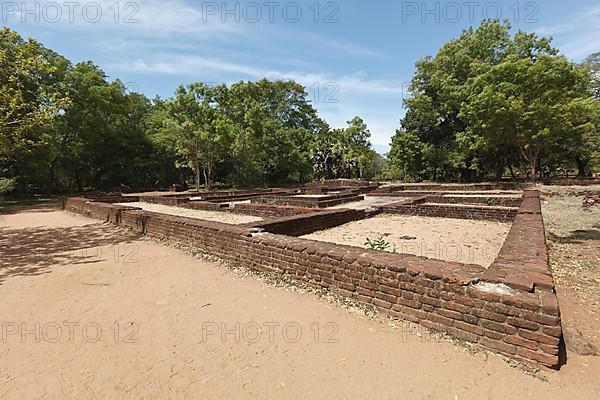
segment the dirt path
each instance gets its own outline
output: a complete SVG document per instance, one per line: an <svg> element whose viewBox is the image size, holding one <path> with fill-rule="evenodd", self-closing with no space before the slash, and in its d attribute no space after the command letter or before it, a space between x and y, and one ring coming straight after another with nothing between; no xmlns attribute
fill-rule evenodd
<svg viewBox="0 0 600 400"><path fill-rule="evenodd" d="M0 398L5 399L141 399L191 398L214 399L294 399L298 398L321 399L363 398L392 399L600 399L600 359L574 355L560 372L546 371L547 383L510 366L499 357L482 352L472 355L466 348L397 326L393 328L387 319L370 319L308 294L270 286L255 277L237 273L119 229L58 211L0 215L0 272L0 311L3 337L0 346Z"/></svg>

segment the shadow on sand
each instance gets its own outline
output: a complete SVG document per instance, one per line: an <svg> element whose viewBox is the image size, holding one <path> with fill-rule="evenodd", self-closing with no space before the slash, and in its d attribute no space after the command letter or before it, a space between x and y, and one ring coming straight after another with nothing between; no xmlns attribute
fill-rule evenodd
<svg viewBox="0 0 600 400"><path fill-rule="evenodd" d="M59 265L74 265L82 263L99 262L116 257L129 256L133 251L127 247L133 247L130 243L140 237L139 233L130 232L116 228L112 225L93 222L83 226L53 228L44 226L40 227L30 227L18 229L0 226L0 285L6 279L12 276L35 276L50 272L52 267Z"/></svg>

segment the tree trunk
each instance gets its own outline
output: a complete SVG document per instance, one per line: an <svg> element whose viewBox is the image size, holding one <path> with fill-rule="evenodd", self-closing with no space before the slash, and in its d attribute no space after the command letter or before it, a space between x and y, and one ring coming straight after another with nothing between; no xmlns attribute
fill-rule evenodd
<svg viewBox="0 0 600 400"><path fill-rule="evenodd" d="M207 171L206 167L203 167L203 171L205 184L205 189L208 190L210 189L209 173Z"/></svg>
<svg viewBox="0 0 600 400"><path fill-rule="evenodd" d="M537 160L535 158L531 161L530 162L530 169L531 179L535 182L537 179L537 167L536 169L537 164Z"/></svg>
<svg viewBox="0 0 600 400"><path fill-rule="evenodd" d="M54 184L55 168L56 160L53 160L50 165L48 173L48 178L47 187L48 193L52 193L54 189Z"/></svg>
<svg viewBox="0 0 600 400"><path fill-rule="evenodd" d="M79 172L79 170L78 169L75 173L75 177L76 183L78 190L78 192L81 192L82 190L82 186L80 177Z"/></svg>
<svg viewBox="0 0 600 400"><path fill-rule="evenodd" d="M508 168L511 174L511 177L516 180L517 178L512 167L509 163Z"/></svg>
<svg viewBox="0 0 600 400"><path fill-rule="evenodd" d="M582 178L586 176L586 168L587 164L585 161L578 157L575 158L578 170L578 174L577 177Z"/></svg>
<svg viewBox="0 0 600 400"><path fill-rule="evenodd" d="M504 160L501 160L496 169L495 176L496 181L500 181L502 179L505 169L505 164Z"/></svg>
<svg viewBox="0 0 600 400"><path fill-rule="evenodd" d="M196 158L195 165L195 181L196 191L199 192L200 190L200 167L199 162Z"/></svg>

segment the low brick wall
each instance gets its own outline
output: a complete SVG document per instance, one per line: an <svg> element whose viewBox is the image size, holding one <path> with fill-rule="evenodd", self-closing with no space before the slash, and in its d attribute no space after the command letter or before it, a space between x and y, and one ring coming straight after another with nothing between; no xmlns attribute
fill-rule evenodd
<svg viewBox="0 0 600 400"><path fill-rule="evenodd" d="M269 218L285 217L318 212L322 212L325 210L303 207L281 206L255 203L240 203L235 205L230 211L237 213L262 217Z"/></svg>
<svg viewBox="0 0 600 400"><path fill-rule="evenodd" d="M115 195L112 195L108 196L100 196L93 198L93 201L97 202L110 203L126 203L139 202L140 197L138 196L129 196Z"/></svg>
<svg viewBox="0 0 600 400"><path fill-rule="evenodd" d="M115 224L119 224L122 213L125 210L141 210L136 207L131 207L101 202L80 197L76 197L74 198L66 198L63 202L63 208L69 211L77 213L87 217L100 220L104 222L110 222Z"/></svg>
<svg viewBox="0 0 600 400"><path fill-rule="evenodd" d="M356 189L363 191L369 191L377 189L379 187L379 183L375 182L352 179L334 179L332 180L328 180L312 182L305 184L304 187L307 192L312 191L317 192L323 189L328 190L333 190Z"/></svg>
<svg viewBox="0 0 600 400"><path fill-rule="evenodd" d="M583 186L596 185L600 185L600 178L556 178L543 181L544 185L550 185L571 186Z"/></svg>
<svg viewBox="0 0 600 400"><path fill-rule="evenodd" d="M252 203L260 203L265 204L289 206L305 208L325 208L356 201L364 200L364 196L351 192L329 195L321 197L308 197L286 196L263 196L251 199Z"/></svg>
<svg viewBox="0 0 600 400"><path fill-rule="evenodd" d="M548 256L543 219L540 206L539 191L524 191L523 202L501 249L497 258L483 276L488 282L501 283L513 288L527 291L542 290L554 291L554 284L548 261Z"/></svg>
<svg viewBox="0 0 600 400"><path fill-rule="evenodd" d="M403 254L393 254L374 250L314 241L270 233L253 234L250 226L237 226L136 210L126 207L69 198L64 204L67 210L109 221L155 238L171 240L198 248L227 261L257 270L289 275L317 287L327 288L342 295L353 297L365 304L370 304L389 315L412 321L427 327L444 331L452 335L514 358L555 368L559 366L559 343L562 336L559 307L551 279L540 277L539 271L549 271L541 214L528 213L526 208L516 218L496 266L486 270L480 266L448 262ZM527 273L532 282L532 287L508 279L514 272ZM524 247L515 246L519 240L527 240Z"/></svg>
<svg viewBox="0 0 600 400"><path fill-rule="evenodd" d="M508 222L513 220L517 214L519 208L513 207L498 207L474 205L462 204L451 204L433 203L427 202L430 197L422 197L414 200L409 200L402 202L391 204L381 207L382 211L386 213L416 216L438 217L463 219L484 220L491 220L495 221Z"/></svg>
<svg viewBox="0 0 600 400"><path fill-rule="evenodd" d="M431 203L452 204L466 204L490 206L511 207L519 207L522 201L521 197L496 197L483 195L463 196L442 195L438 196L430 196L427 201Z"/></svg>
<svg viewBox="0 0 600 400"><path fill-rule="evenodd" d="M228 195L215 195L205 196L203 195L197 196L202 198L204 201L215 202L220 202L224 203L249 200L256 197L265 196L265 192L269 195L284 195L289 193L286 191L269 191L267 192L263 191L258 192L246 192Z"/></svg>
<svg viewBox="0 0 600 400"><path fill-rule="evenodd" d="M442 193L461 191L462 192L477 192L486 193L486 191L495 190L522 190L531 186L531 183L501 182L489 182L491 183L469 184L460 185L456 184L405 184L384 186L380 187L373 193L379 195L379 193L410 192L421 192L426 191Z"/></svg>
<svg viewBox="0 0 600 400"><path fill-rule="evenodd" d="M180 196L140 196L138 201L154 204L164 205L171 206L179 206L190 201L190 195L184 197Z"/></svg>
<svg viewBox="0 0 600 400"><path fill-rule="evenodd" d="M300 236L331 228L353 221L360 220L366 218L366 214L363 210L341 209L337 209L310 213L285 217L263 221L245 224L246 227L263 229L266 232L291 236Z"/></svg>

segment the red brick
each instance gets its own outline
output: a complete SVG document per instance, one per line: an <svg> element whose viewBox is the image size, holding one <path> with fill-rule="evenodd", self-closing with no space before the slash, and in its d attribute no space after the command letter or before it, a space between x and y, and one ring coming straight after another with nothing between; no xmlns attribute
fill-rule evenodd
<svg viewBox="0 0 600 400"><path fill-rule="evenodd" d="M505 322L507 318L505 315L492 312L482 309L474 309L471 311L473 315L477 316L477 317L498 322Z"/></svg>
<svg viewBox="0 0 600 400"><path fill-rule="evenodd" d="M508 317L506 321L509 324L519 328L522 328L533 331L537 331L539 328L539 324L524 319L512 317Z"/></svg>
<svg viewBox="0 0 600 400"><path fill-rule="evenodd" d="M540 349L546 354L558 356L559 354L559 350L558 346L555 346L542 344L541 346L540 344Z"/></svg>
<svg viewBox="0 0 600 400"><path fill-rule="evenodd" d="M377 298L373 298L371 302L373 304L378 307L380 307L384 309L390 309L392 304L392 303Z"/></svg>
<svg viewBox="0 0 600 400"><path fill-rule="evenodd" d="M420 299L421 302L435 307L441 307L441 302L439 299L435 299L427 296L421 296Z"/></svg>
<svg viewBox="0 0 600 400"><path fill-rule="evenodd" d="M539 346L537 342L525 339L521 337L517 336L507 336L502 339L507 343L512 344L520 347L524 347L533 350L537 350Z"/></svg>
<svg viewBox="0 0 600 400"><path fill-rule="evenodd" d="M429 314L427 317L428 320L442 325L449 326L453 326L454 321L452 319L448 318L438 315L433 314Z"/></svg>
<svg viewBox="0 0 600 400"><path fill-rule="evenodd" d="M559 361L558 356L554 355L549 355L544 353L536 352L523 348L519 348L516 354L527 359L536 361L544 365L554 368L558 366Z"/></svg>
<svg viewBox="0 0 600 400"><path fill-rule="evenodd" d="M517 295L513 296L507 296L503 297L503 303L507 305L516 307L532 311L538 311L540 308L540 299L529 296L521 295Z"/></svg>
<svg viewBox="0 0 600 400"><path fill-rule="evenodd" d="M460 296L455 296L454 299L457 303L467 306L475 308L483 308L485 303L483 301L466 297Z"/></svg>
<svg viewBox="0 0 600 400"><path fill-rule="evenodd" d="M517 316L519 316L519 310L518 310L513 307L508 306L504 304L498 303L486 303L485 306L486 310L492 311L498 313L506 315Z"/></svg>
<svg viewBox="0 0 600 400"><path fill-rule="evenodd" d="M376 298L383 300L390 303L390 304L395 303L397 298L396 296L381 292L376 292L375 295Z"/></svg>
<svg viewBox="0 0 600 400"><path fill-rule="evenodd" d="M542 310L543 312L551 315L558 316L560 312L559 309L558 301L557 297L555 293L547 292L541 292Z"/></svg>
<svg viewBox="0 0 600 400"><path fill-rule="evenodd" d="M406 298L398 297L396 301L398 303L408 307L417 309L421 308L422 304L419 301L407 299Z"/></svg>
<svg viewBox="0 0 600 400"><path fill-rule="evenodd" d="M378 287L380 291L397 297L401 295L401 290L399 289L387 286L382 285Z"/></svg>
<svg viewBox="0 0 600 400"><path fill-rule="evenodd" d="M543 329L543 333L549 336L560 338L562 334L562 329L560 325L559 326L551 327L544 327Z"/></svg>
<svg viewBox="0 0 600 400"><path fill-rule="evenodd" d="M481 320L480 323L482 326L488 329L496 331L502 333L512 335L517 333L517 329L515 327L500 323L493 321L485 320Z"/></svg>
<svg viewBox="0 0 600 400"><path fill-rule="evenodd" d="M461 321L454 321L454 326L464 331L468 332L474 336L483 336L484 334L484 329L478 326L469 324Z"/></svg>
<svg viewBox="0 0 600 400"><path fill-rule="evenodd" d="M526 312L522 314L523 318L524 318L530 321L536 322L540 324L550 326L554 326L558 325L560 321L560 317L543 314Z"/></svg>
<svg viewBox="0 0 600 400"><path fill-rule="evenodd" d="M456 320L462 320L462 314L455 311L445 309L441 308L443 309L437 309L437 311L436 311L439 315Z"/></svg>
<svg viewBox="0 0 600 400"><path fill-rule="evenodd" d="M519 329L519 335L527 339L535 341L541 344L544 344L557 346L559 343L559 338L554 337L545 335L537 332L534 332L522 329Z"/></svg>
<svg viewBox="0 0 600 400"><path fill-rule="evenodd" d="M484 337L480 339L480 343L485 346L489 348L513 355L517 353L517 347L513 345L505 343L505 342Z"/></svg>

